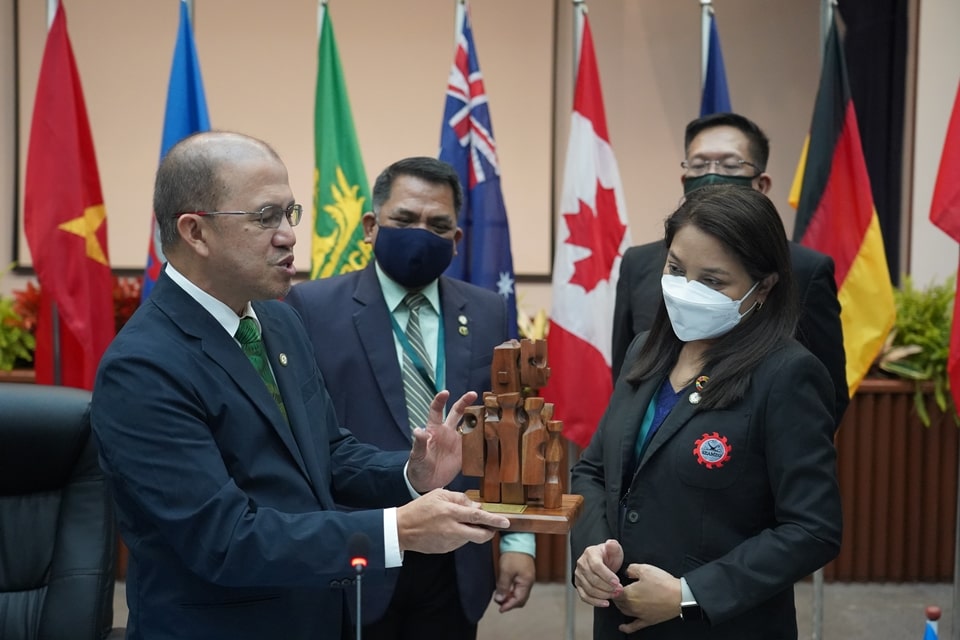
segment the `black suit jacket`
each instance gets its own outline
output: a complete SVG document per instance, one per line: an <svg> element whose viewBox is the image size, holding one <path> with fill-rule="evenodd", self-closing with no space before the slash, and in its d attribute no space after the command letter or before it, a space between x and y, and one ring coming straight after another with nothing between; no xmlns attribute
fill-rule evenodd
<svg viewBox="0 0 960 640"><path fill-rule="evenodd" d="M838 426L849 401L842 329L833 260L828 256L793 242L789 244L800 312L796 335L797 340L819 359L827 368L835 389L835 419ZM612 372L615 383L619 376L627 349L635 336L650 329L662 298L661 279L666 258L666 249L661 241L629 248L623 256L617 288L612 339Z"/></svg>
<svg viewBox="0 0 960 640"><path fill-rule="evenodd" d="M839 552L842 518L833 439L833 390L822 364L792 339L758 365L745 398L721 410L701 410L688 400L693 388L687 388L652 439L635 467L635 447L644 414L663 378L647 380L634 387L621 376L606 411L588 447L572 470L572 492L584 496L584 509L570 534L574 560L588 547L615 538L624 548L623 568L632 563L648 563L686 579L712 626L674 618L630 636L648 640L778 638L798 637L792 584L832 560ZM624 638L616 626L627 621L615 606L594 609L594 639ZM638 337L628 357L634 359L643 339Z"/></svg>
<svg viewBox="0 0 960 640"><path fill-rule="evenodd" d="M313 352L326 381L338 418L361 440L389 450L409 450L411 435L390 315L372 262L364 270L295 285L286 299L301 315L313 344ZM506 307L503 299L493 292L453 279L441 277L439 283L446 361L446 387L450 392L450 404L467 391L489 391L493 348L507 339ZM461 603L466 617L473 622L478 621L488 605L494 585L491 543L465 545L454 552ZM398 572L389 572L386 581L364 581L362 616L367 623L379 620L391 599ZM460 476L447 487L456 492L477 487L477 480Z"/></svg>

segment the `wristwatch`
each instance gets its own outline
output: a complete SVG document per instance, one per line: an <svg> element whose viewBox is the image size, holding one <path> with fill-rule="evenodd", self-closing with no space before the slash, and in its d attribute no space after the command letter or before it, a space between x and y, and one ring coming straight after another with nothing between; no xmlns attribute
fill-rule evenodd
<svg viewBox="0 0 960 640"><path fill-rule="evenodd" d="M680 618L685 621L690 621L694 620L699 621L703 621L703 611L699 604L694 600L690 601L682 601L680 605Z"/></svg>

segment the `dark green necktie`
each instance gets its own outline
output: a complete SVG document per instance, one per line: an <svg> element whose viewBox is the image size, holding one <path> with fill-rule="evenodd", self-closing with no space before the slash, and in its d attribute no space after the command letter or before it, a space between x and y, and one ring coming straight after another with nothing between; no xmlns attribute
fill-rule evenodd
<svg viewBox="0 0 960 640"><path fill-rule="evenodd" d="M256 321L251 317L245 317L241 319L239 327L235 335L244 352L253 365L265 384L270 394L277 404L285 418L288 417L274 376L269 366L267 356Z"/></svg>

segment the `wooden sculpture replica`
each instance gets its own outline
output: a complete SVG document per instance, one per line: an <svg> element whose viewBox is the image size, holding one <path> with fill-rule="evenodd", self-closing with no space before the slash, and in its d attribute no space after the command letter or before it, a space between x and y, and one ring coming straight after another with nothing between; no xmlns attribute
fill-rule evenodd
<svg viewBox="0 0 960 640"><path fill-rule="evenodd" d="M484 394L482 406L467 407L460 429L462 435L462 475L482 478L480 491L468 491L470 497L483 503L485 509L502 513L512 521L509 531L566 534L582 508L582 496L562 494L561 467L564 446L561 439L562 421L553 420L553 405L532 394L534 390L545 386L549 376L546 340L507 341L494 349L491 371L491 391Z"/></svg>

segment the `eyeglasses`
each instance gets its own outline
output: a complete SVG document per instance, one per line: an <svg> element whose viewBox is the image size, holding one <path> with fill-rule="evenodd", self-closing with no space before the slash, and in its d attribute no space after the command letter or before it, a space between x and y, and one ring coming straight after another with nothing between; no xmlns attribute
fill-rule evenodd
<svg viewBox="0 0 960 640"><path fill-rule="evenodd" d="M759 176L763 171L755 164L745 160L734 158L726 158L719 160L710 160L698 158L688 161L682 161L681 166L686 172L686 174L692 177L701 176L711 172L710 168L715 167L714 173L730 176L738 176L745 175L745 167L749 167L753 169L754 173L753 177Z"/></svg>
<svg viewBox="0 0 960 640"><path fill-rule="evenodd" d="M178 213L175 217L189 214L201 216L232 215L240 215L257 216L259 226L264 229L276 229L280 227L282 220L286 218L291 227L296 226L301 220L303 211L302 204L293 204L286 208L276 205L268 205L257 211L191 211Z"/></svg>

